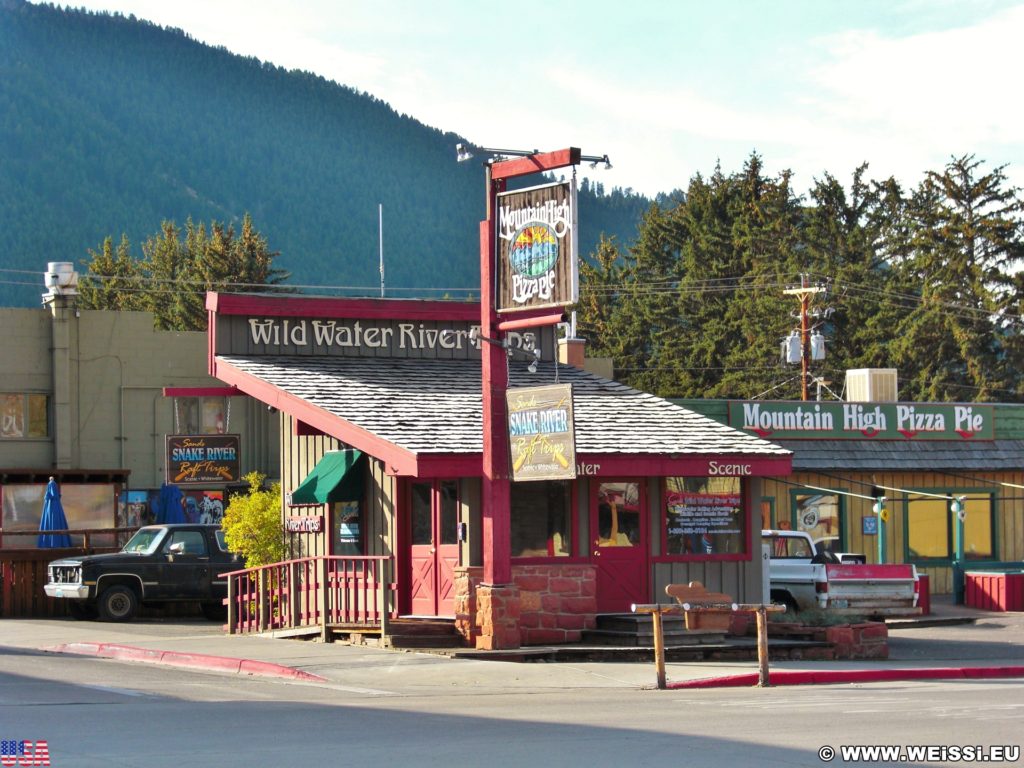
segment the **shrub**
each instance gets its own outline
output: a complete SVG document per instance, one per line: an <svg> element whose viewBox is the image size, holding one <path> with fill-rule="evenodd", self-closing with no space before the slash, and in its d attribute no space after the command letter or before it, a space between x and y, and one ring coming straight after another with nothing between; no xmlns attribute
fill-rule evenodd
<svg viewBox="0 0 1024 768"><path fill-rule="evenodd" d="M242 555L248 568L278 562L284 559L285 550L281 508L280 484L274 482L268 490L263 488L265 475L252 471L243 478L250 484L249 494L234 496L225 511L222 522L226 542L230 550Z"/></svg>

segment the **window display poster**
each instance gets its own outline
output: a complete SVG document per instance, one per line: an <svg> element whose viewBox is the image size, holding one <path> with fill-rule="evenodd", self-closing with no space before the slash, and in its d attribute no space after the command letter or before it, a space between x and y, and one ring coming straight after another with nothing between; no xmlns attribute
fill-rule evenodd
<svg viewBox="0 0 1024 768"><path fill-rule="evenodd" d="M333 525L334 529L334 555L361 555L360 506L359 501L343 501L334 503Z"/></svg>
<svg viewBox="0 0 1024 768"><path fill-rule="evenodd" d="M722 551L717 538L723 536L739 536L743 534L741 507L742 502L740 494L723 494L671 492L666 497L667 533L670 540L670 552L695 554L714 554ZM673 540L682 546L672 546Z"/></svg>
<svg viewBox="0 0 1024 768"><path fill-rule="evenodd" d="M221 524L225 507L223 490L201 490L183 489L185 521L189 523L210 524Z"/></svg>
<svg viewBox="0 0 1024 768"><path fill-rule="evenodd" d="M150 492L145 490L122 491L118 501L118 527L138 527L151 524L155 518L149 503Z"/></svg>

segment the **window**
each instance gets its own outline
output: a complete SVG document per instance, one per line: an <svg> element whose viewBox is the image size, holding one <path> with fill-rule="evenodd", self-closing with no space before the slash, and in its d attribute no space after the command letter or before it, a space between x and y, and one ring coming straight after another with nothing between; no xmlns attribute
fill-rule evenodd
<svg viewBox="0 0 1024 768"><path fill-rule="evenodd" d="M176 434L192 435L205 434L221 434L227 431L228 398L216 396L205 396L203 397L185 397L175 398L175 428Z"/></svg>
<svg viewBox="0 0 1024 768"><path fill-rule="evenodd" d="M361 509L359 501L341 501L332 503L332 513L334 545L332 554L338 556L358 556L363 554L361 530Z"/></svg>
<svg viewBox="0 0 1024 768"><path fill-rule="evenodd" d="M164 551L170 554L192 555L197 556L203 556L207 554L207 549L204 535L198 531L182 531L178 530L173 532L166 546Z"/></svg>
<svg viewBox="0 0 1024 768"><path fill-rule="evenodd" d="M909 498L907 502L908 558L913 560L934 559L952 560L956 555L955 528L955 519L950 509L950 500L938 498ZM968 560L991 559L995 550L993 538L993 519L994 499L991 493L972 493L966 495L964 503L965 514L964 527L964 557Z"/></svg>
<svg viewBox="0 0 1024 768"><path fill-rule="evenodd" d="M49 434L48 425L48 396L40 394L1 393L0 398L0 439L46 438Z"/></svg>
<svg viewBox="0 0 1024 768"><path fill-rule="evenodd" d="M735 477L670 477L665 480L664 506L666 554L702 557L744 553L746 548L746 517L743 509L740 479Z"/></svg>
<svg viewBox="0 0 1024 768"><path fill-rule="evenodd" d="M532 481L512 484L510 496L511 518L511 557L566 557L571 555L571 492L569 483L564 481Z"/></svg>
<svg viewBox="0 0 1024 768"><path fill-rule="evenodd" d="M793 501L796 525L796 530L807 532L820 550L835 552L842 551L843 539L840 496L836 494L814 494L794 493Z"/></svg>
<svg viewBox="0 0 1024 768"><path fill-rule="evenodd" d="M46 484L7 484L0 487L2 499L2 548L37 548L37 535L7 536L15 531L38 534ZM86 484L60 483L62 506L70 529L109 529L116 524L116 487L111 484ZM90 534L90 544L94 546L114 546L114 534ZM83 542L83 535L71 535L72 545L81 546Z"/></svg>

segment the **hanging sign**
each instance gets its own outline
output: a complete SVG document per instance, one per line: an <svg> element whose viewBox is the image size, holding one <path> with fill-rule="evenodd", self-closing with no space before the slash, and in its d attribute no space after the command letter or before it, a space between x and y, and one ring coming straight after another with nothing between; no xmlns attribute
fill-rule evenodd
<svg viewBox="0 0 1024 768"><path fill-rule="evenodd" d="M573 409L571 384L510 389L506 392L512 481L555 480L572 479L576 477Z"/></svg>
<svg viewBox="0 0 1024 768"><path fill-rule="evenodd" d="M496 309L501 312L570 305L578 300L577 223L577 195L574 181L553 184L499 194L497 200L496 235L497 240Z"/></svg>
<svg viewBox="0 0 1024 768"><path fill-rule="evenodd" d="M175 484L206 483L227 483L236 482L240 479L239 434L205 434L203 435L167 435L166 440L166 474L167 482Z"/></svg>

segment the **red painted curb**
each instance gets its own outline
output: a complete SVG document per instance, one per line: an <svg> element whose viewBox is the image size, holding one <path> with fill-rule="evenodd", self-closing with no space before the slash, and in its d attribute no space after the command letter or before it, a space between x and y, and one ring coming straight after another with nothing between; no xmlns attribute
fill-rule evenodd
<svg viewBox="0 0 1024 768"><path fill-rule="evenodd" d="M779 671L768 674L771 686L790 685L904 681L938 679L983 679L1024 677L1024 666L999 667L925 668L895 669L792 671ZM668 683L667 689L681 689L753 686L758 684L759 676L756 672L736 675Z"/></svg>
<svg viewBox="0 0 1024 768"><path fill-rule="evenodd" d="M312 682L329 682L324 677L275 663L210 655L157 650L117 644L99 643L70 643L44 649L51 652L81 655L89 655L120 660L146 662L186 668L213 670L256 676L275 677Z"/></svg>

